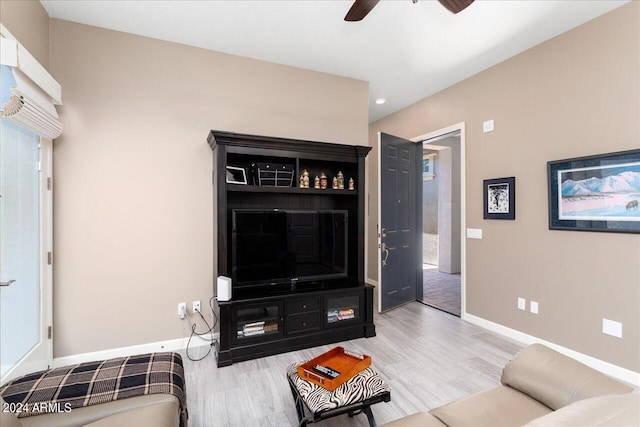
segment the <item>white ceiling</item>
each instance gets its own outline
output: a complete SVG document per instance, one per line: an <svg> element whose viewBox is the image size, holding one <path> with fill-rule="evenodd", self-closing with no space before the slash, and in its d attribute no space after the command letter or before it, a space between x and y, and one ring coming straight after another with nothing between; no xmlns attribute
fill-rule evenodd
<svg viewBox="0 0 640 427"><path fill-rule="evenodd" d="M382 0L362 22L349 23L342 20L353 2L349 0L274 0L178 1L40 0L50 17L121 31L218 51L369 81L369 117L371 122L386 116L553 37L620 6L628 1L600 0L492 0L479 0L457 15L451 13L434 0L421 0L414 5L411 0ZM376 98L386 98L386 105L375 105Z"/></svg>

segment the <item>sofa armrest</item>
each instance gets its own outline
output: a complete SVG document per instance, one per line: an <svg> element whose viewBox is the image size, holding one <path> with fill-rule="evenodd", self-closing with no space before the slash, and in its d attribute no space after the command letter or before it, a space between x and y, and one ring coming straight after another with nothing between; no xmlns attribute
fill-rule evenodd
<svg viewBox="0 0 640 427"><path fill-rule="evenodd" d="M383 425L382 427L447 427L446 424L442 423L439 419L427 412L420 412L418 413L412 414Z"/></svg>
<svg viewBox="0 0 640 427"><path fill-rule="evenodd" d="M86 425L85 427L112 427L135 426L172 427L179 427L180 423L180 410L178 402L176 398L174 402L161 403L144 406L132 409L112 415Z"/></svg>
<svg viewBox="0 0 640 427"><path fill-rule="evenodd" d="M608 395L587 399L574 403L526 424L525 427L572 427L576 426L591 427L607 427L636 426L640 425L640 394L636 392L619 395Z"/></svg>
<svg viewBox="0 0 640 427"><path fill-rule="evenodd" d="M24 417L19 419L21 427L81 427L104 418L109 417L122 412L126 412L146 406L160 407L157 405L162 405L169 406L175 409L176 414L180 414L179 401L175 396L167 394L153 394L151 395L139 396L73 409L69 412L50 413L41 415ZM124 425L136 425L134 424L121 424Z"/></svg>
<svg viewBox="0 0 640 427"><path fill-rule="evenodd" d="M1 411L0 412L0 426L5 427L21 427L21 425L18 420L15 414L9 412ZM0 402L5 402L3 401L0 400Z"/></svg>
<svg viewBox="0 0 640 427"><path fill-rule="evenodd" d="M579 362L540 344L533 344L520 351L504 368L501 380L503 384L511 387L535 399L549 407L556 410L579 400L609 394L621 394L630 392L634 389Z"/></svg>

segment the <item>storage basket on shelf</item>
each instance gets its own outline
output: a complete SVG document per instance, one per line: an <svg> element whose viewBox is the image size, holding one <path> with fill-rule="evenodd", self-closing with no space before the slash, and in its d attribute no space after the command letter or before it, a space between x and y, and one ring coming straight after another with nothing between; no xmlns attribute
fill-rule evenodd
<svg viewBox="0 0 640 427"><path fill-rule="evenodd" d="M254 163L252 166L252 170L254 178L254 184L261 186L292 187L295 173L295 167L293 164L281 163Z"/></svg>

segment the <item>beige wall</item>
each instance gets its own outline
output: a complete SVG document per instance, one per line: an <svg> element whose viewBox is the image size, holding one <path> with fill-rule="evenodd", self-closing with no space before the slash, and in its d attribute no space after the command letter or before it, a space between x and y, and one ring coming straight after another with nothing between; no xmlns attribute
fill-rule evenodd
<svg viewBox="0 0 640 427"><path fill-rule="evenodd" d="M211 153L204 141L209 128L366 145L367 97L366 83L53 20L51 24L51 70L63 85L65 105L61 110L66 134L56 142L55 260L55 357L186 336L189 327L176 316L176 302L210 298L213 279ZM371 125L368 140L374 146L378 129L410 138L465 120L467 127L467 226L484 229L484 240L467 240L467 312L639 372L640 241L639 236L547 230L546 161L640 147L639 23L640 6L636 1ZM43 65L49 66L49 20L39 1L0 1L0 20ZM481 179L516 175L518 186L517 221L482 221ZM624 322L622 340L600 334L602 316ZM540 302L540 314L536 316L515 309L515 299L520 296ZM369 277L375 279L375 222L370 220ZM377 218L375 176L370 168L371 218ZM480 123L495 118L497 131L483 135ZM375 147L367 164L377 164ZM498 263L505 269L488 268Z"/></svg>
<svg viewBox="0 0 640 427"><path fill-rule="evenodd" d="M23 46L47 69L49 65L49 17L45 10L39 1L11 0L2 0L0 3L0 21Z"/></svg>
<svg viewBox="0 0 640 427"><path fill-rule="evenodd" d="M201 300L204 308L212 295L215 276L213 238L212 153L205 139L211 129L352 144L367 145L368 107L368 86L366 82L248 59L53 19L51 23L51 72L63 87L65 104L60 110L65 129L62 137L54 143L55 202L54 207L55 258L54 281L54 323L57 332L54 347L55 357L184 337L190 334L189 324L177 317L177 303Z"/></svg>
<svg viewBox="0 0 640 427"><path fill-rule="evenodd" d="M632 2L411 106L370 126L370 144L376 145L378 131L411 138L460 122L466 122L466 227L483 229L483 240L467 240L466 308L469 313L635 371L640 371L640 235L548 230L546 161L640 148L640 2ZM513 221L482 220L482 179L515 176L517 181L517 219ZM623 322L623 339L618 339L601 333L602 317ZM516 309L517 296L540 302L540 315L535 315ZM369 267L375 266L375 220L369 224ZM377 206L375 173L370 168L371 207ZM495 132L482 134L482 121L495 119ZM369 158L369 165L376 165L378 152L374 149ZM369 277L376 279L376 272L370 267Z"/></svg>

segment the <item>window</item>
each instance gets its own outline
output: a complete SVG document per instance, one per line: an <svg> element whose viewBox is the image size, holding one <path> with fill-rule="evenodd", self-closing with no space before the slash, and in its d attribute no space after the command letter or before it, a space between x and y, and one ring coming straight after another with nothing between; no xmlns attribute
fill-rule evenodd
<svg viewBox="0 0 640 427"><path fill-rule="evenodd" d="M436 154L429 154L423 153L423 160L422 167L423 177L423 181L433 180L435 176L435 166Z"/></svg>
<svg viewBox="0 0 640 427"><path fill-rule="evenodd" d="M10 40L5 28L0 25L2 52L0 99L2 110L0 127L0 283L0 384L23 374L47 368L52 362L52 344L50 329L52 314L50 253L52 245L52 198L50 189L52 140L48 138L59 135L61 130L53 104L47 109L47 98L39 88L41 82L54 81L39 63L15 40Z"/></svg>

